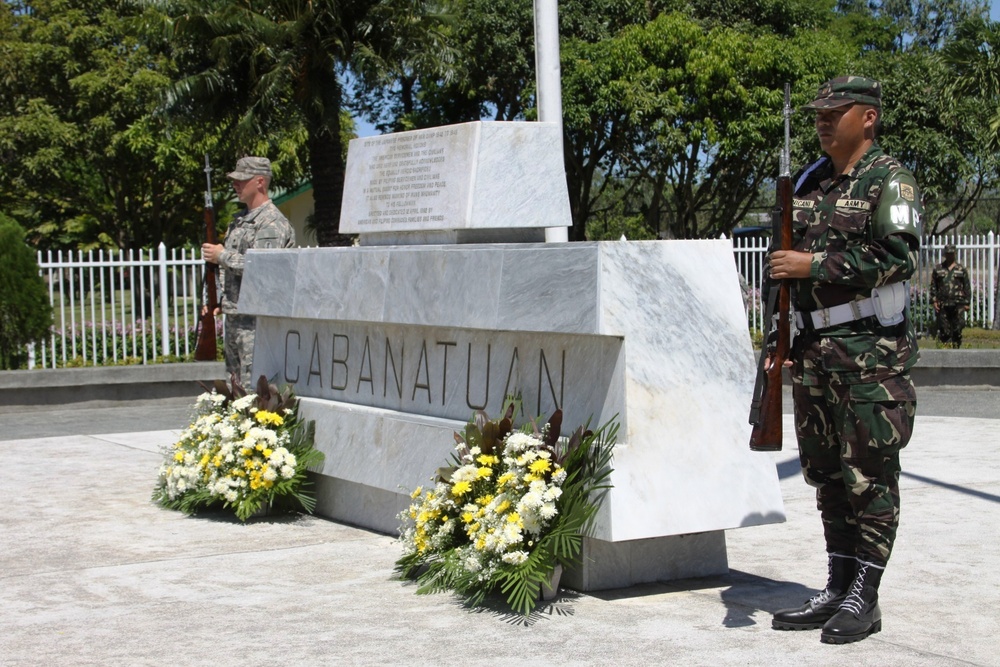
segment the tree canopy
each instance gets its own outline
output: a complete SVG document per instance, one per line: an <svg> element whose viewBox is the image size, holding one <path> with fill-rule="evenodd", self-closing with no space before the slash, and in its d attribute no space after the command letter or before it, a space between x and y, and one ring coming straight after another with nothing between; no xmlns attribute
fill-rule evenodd
<svg viewBox="0 0 1000 667"><path fill-rule="evenodd" d="M3 0L0 23L0 206L23 222L30 244L44 248L139 247L198 243L205 152L221 167L248 153L271 156L279 189L311 181L316 206L312 224L321 245L340 244L339 221L347 141L354 132L350 112L389 132L482 119L529 121L535 119L533 0ZM565 161L573 218L572 239L583 239L596 219L647 237L705 237L727 232L764 203L773 182L781 137L780 90L790 81L797 107L826 79L847 72L877 77L885 84L884 147L913 169L927 199L927 228L943 233L973 216L982 197L997 195L1000 112L997 24L990 22L982 0L564 0L560 5ZM795 114L793 162L800 165L819 152L809 116Z"/></svg>

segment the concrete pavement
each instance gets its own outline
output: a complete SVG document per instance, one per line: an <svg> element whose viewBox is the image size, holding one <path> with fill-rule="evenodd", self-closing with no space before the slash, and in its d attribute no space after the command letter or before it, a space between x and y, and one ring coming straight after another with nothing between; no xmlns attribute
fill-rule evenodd
<svg viewBox="0 0 1000 667"><path fill-rule="evenodd" d="M995 389L925 391L913 440L903 454L902 526L882 587L883 631L860 643L842 646L820 644L818 631L780 632L770 629L771 611L800 603L825 583L825 561L818 517L792 451L775 454L788 518L787 523L728 531L729 575L583 594L567 590L526 620L506 614L500 604L467 611L452 595L415 595L415 586L393 579L392 566L400 551L391 537L309 516L258 519L243 525L220 514L189 517L154 506L149 499L160 458L158 448L172 441L177 431L163 428L163 421L183 426L188 402L175 399L128 404L0 411L0 438L6 464L0 488L0 537L0 665L549 665L1000 665L996 605L1000 589L1000 439ZM785 442L793 442L787 416Z"/></svg>

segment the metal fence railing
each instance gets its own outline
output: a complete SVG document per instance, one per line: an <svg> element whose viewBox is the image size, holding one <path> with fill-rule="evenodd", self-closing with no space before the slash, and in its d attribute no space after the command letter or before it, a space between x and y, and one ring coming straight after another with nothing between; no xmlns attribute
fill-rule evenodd
<svg viewBox="0 0 1000 667"><path fill-rule="evenodd" d="M52 368L68 365L88 366L119 363L128 360L145 364L163 357L190 355L194 350L204 262L192 249L168 249L161 243L156 250L138 250L38 253L40 272L47 286L55 320L47 340L35 346L29 366Z"/></svg>
<svg viewBox="0 0 1000 667"><path fill-rule="evenodd" d="M125 361L144 364L166 357L184 357L192 354L196 345L196 331L205 263L196 250L166 248L162 243L155 250L38 252L38 262L54 310L54 325L45 343L36 345L29 366L47 368L113 364ZM927 333L934 322L929 296L930 276L947 242L956 243L959 261L970 270L973 296L968 318L971 325L992 329L997 318L997 270L1000 265L1000 239L992 232L987 234L926 238L922 244L918 269L911 282L911 312L919 332ZM760 295L769 238L734 238L733 249L737 268L746 285L748 327L762 331L764 307Z"/></svg>
<svg viewBox="0 0 1000 667"><path fill-rule="evenodd" d="M970 271L972 298L967 318L970 325L990 329L997 320L997 270L1000 265L1000 238L992 231L987 234L924 238L921 247L917 271L911 280L911 316L919 333L929 333L934 322L934 314L930 299L930 283L934 267L942 261L943 249L946 244L953 243L957 246L957 261ZM766 253L770 239L758 237L733 238L734 255L738 270L746 282L748 324L752 330L761 331L765 304L761 303L760 288L764 274Z"/></svg>

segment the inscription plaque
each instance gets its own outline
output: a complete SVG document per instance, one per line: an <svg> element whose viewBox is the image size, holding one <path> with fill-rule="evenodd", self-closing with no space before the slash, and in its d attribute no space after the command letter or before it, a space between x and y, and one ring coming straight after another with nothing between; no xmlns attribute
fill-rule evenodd
<svg viewBox="0 0 1000 667"><path fill-rule="evenodd" d="M409 232L541 228L571 224L558 125L551 123L499 122L475 122L357 139L350 142L341 219L341 232L364 235Z"/></svg>

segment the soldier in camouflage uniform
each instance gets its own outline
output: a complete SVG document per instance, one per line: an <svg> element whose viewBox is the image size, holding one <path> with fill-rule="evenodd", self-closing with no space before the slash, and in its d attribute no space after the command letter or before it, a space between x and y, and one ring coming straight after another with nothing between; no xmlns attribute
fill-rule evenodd
<svg viewBox="0 0 1000 667"><path fill-rule="evenodd" d="M238 198L246 207L246 211L236 217L229 225L223 245L203 243L202 252L206 261L218 264L221 269L221 311L225 316L225 337L224 341L227 372L238 377L245 388L252 390L251 379L255 326L255 316L238 314L238 303L246 252L252 248L287 248L295 245L295 234L287 219L268 197L268 189L272 174L270 160L262 157L245 157L238 160L235 170L228 174Z"/></svg>
<svg viewBox="0 0 1000 667"><path fill-rule="evenodd" d="M932 275L931 292L932 303L937 316L938 337L941 343L949 344L956 348L961 346L965 315L969 308L971 293L970 279L967 269L956 261L957 247L949 242L944 249L944 261L936 266Z"/></svg>
<svg viewBox="0 0 1000 667"><path fill-rule="evenodd" d="M881 113L880 83L863 77L840 77L821 85L816 99L804 108L816 112L815 128L826 156L794 175L793 250L770 253L770 279L790 279L798 329L791 355L795 425L804 480L815 488L824 531L829 566L827 587L801 607L776 611L772 622L775 629L822 629L821 640L830 644L858 641L882 629L877 591L894 542L899 516L899 455L910 439L915 413L915 392L908 373L919 357L915 335L905 311L909 278L916 268L922 208L914 176L896 160L885 154L875 141Z"/></svg>

